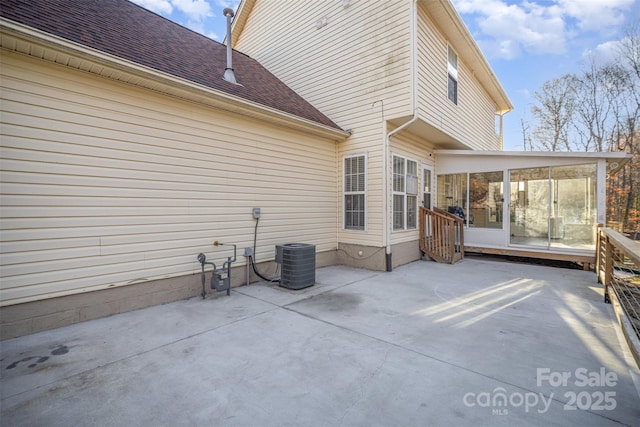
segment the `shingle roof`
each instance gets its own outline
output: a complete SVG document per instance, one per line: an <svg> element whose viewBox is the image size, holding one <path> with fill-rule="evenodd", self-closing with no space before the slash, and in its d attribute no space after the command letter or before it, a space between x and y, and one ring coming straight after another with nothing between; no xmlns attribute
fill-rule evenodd
<svg viewBox="0 0 640 427"><path fill-rule="evenodd" d="M126 0L2 0L0 15L5 18L98 50L211 88L337 129L341 129L322 113L297 94L255 60L237 51L233 51L233 65L237 80L242 86L232 84L222 78L226 65L226 46L192 31Z"/></svg>

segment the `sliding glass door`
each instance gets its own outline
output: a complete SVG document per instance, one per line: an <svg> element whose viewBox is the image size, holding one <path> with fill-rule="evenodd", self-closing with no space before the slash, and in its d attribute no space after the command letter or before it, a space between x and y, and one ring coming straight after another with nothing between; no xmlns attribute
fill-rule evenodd
<svg viewBox="0 0 640 427"><path fill-rule="evenodd" d="M510 244L548 247L549 243L549 192L549 168L533 168L510 171Z"/></svg>
<svg viewBox="0 0 640 427"><path fill-rule="evenodd" d="M585 165L554 167L550 170L553 201L551 210L550 231L550 246L557 248L594 249L597 223L596 186L596 164L592 165Z"/></svg>
<svg viewBox="0 0 640 427"><path fill-rule="evenodd" d="M596 164L520 169L510 171L510 244L549 248L590 249L595 248L596 206Z"/></svg>

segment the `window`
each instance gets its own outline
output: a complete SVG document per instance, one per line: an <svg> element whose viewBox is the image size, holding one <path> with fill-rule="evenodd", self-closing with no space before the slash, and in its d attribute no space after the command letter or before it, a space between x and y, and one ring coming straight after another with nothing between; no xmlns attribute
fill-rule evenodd
<svg viewBox="0 0 640 427"><path fill-rule="evenodd" d="M395 156L393 158L393 230L404 229L404 203L405 181L406 177L405 170L405 159Z"/></svg>
<svg viewBox="0 0 640 427"><path fill-rule="evenodd" d="M364 230L365 226L366 198L365 200L366 180L366 156L361 155L346 157L344 160L344 228L350 230Z"/></svg>
<svg viewBox="0 0 640 427"><path fill-rule="evenodd" d="M517 245L536 246L546 248L580 249L593 251L595 247L594 230L597 226L596 184L597 180L597 164L592 164L557 166L510 170L510 202L509 206L510 236L510 243Z"/></svg>
<svg viewBox="0 0 640 427"><path fill-rule="evenodd" d="M393 230L415 229L417 225L418 173L417 162L398 156L393 156Z"/></svg>
<svg viewBox="0 0 640 427"><path fill-rule="evenodd" d="M503 171L494 171L496 172L469 173L469 226L481 228L503 228L503 208L504 196Z"/></svg>
<svg viewBox="0 0 640 427"><path fill-rule="evenodd" d="M442 209L446 210L450 213L457 215L464 219L466 224L467 218L467 173L461 173L457 174L437 175L438 201L437 206Z"/></svg>
<svg viewBox="0 0 640 427"><path fill-rule="evenodd" d="M407 175L406 179L407 207L407 228L411 229L415 229L417 225L417 207L418 181L417 162L409 160L407 160Z"/></svg>
<svg viewBox="0 0 640 427"><path fill-rule="evenodd" d="M447 68L448 78L448 97L453 103L457 105L458 101L458 59L456 54L450 46L448 48L448 64Z"/></svg>
<svg viewBox="0 0 640 427"><path fill-rule="evenodd" d="M433 208L432 199L432 195L433 191L432 186L432 171L431 167L423 164L423 206L426 208L431 209Z"/></svg>
<svg viewBox="0 0 640 427"><path fill-rule="evenodd" d="M437 179L438 193L438 207L464 219L466 227L503 229L504 180L502 171L493 171L491 172L469 173L438 175Z"/></svg>

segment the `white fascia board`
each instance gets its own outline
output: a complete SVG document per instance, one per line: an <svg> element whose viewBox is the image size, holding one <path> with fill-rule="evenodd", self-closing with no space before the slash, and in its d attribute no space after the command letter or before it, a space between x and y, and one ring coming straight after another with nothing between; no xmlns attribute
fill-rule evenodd
<svg viewBox="0 0 640 427"><path fill-rule="evenodd" d="M633 155L622 152L573 152L529 151L494 151L472 150L435 150L436 154L440 156L463 156L467 157L482 156L505 157L544 157L551 158L602 159L630 159Z"/></svg>

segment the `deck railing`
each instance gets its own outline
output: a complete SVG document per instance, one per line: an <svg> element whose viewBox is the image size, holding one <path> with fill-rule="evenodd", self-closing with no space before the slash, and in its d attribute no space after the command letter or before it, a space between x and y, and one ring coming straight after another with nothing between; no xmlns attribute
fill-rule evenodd
<svg viewBox="0 0 640 427"><path fill-rule="evenodd" d="M604 285L604 298L607 303L612 302L612 291L620 307L626 315L630 327L636 335L636 344L640 338L640 242L634 241L611 229L599 226L598 231L596 251L596 273L598 277L598 281ZM634 352L634 356L640 366L640 354Z"/></svg>
<svg viewBox="0 0 640 427"><path fill-rule="evenodd" d="M460 260L464 257L464 220L441 209L435 208L432 210L420 207L420 250L438 262L445 263L454 263Z"/></svg>

